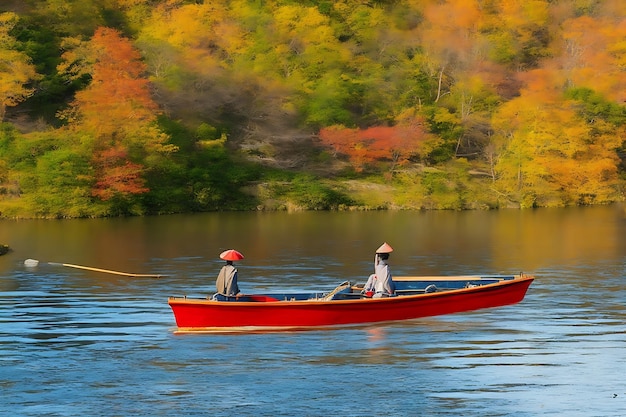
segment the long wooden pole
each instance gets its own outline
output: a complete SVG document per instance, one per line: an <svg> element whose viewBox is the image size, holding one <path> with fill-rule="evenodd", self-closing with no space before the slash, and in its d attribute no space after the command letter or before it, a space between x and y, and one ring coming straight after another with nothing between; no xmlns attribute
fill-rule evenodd
<svg viewBox="0 0 626 417"><path fill-rule="evenodd" d="M159 278L164 275L152 274L139 274L122 272L104 269L90 267L72 264L63 263L59 265L66 267L87 270L98 272L106 273L124 276L133 277L146 277Z"/></svg>
<svg viewBox="0 0 626 417"><path fill-rule="evenodd" d="M50 262L49 265L57 265L72 268L92 271L130 277L145 277L158 278L163 277L168 275L154 274L139 274L131 273L116 271L105 269L91 267L72 264L62 263L56 263Z"/></svg>

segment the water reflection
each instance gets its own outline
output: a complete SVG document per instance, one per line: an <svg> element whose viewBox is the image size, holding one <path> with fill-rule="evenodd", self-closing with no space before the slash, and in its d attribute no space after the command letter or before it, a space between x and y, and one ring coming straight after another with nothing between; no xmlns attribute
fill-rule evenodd
<svg viewBox="0 0 626 417"><path fill-rule="evenodd" d="M588 260L614 259L626 253L626 246L618 224L624 222L623 211L618 207L600 207L596 208L485 212L388 212L344 213L230 213L122 219L60 221L0 222L0 241L9 243L15 250L7 259L15 261L31 258L46 262L63 262L137 273L173 273L173 269L160 264L158 260L191 259L205 272L218 269L218 253L227 248L236 247L247 255L241 266L253 267L250 275L268 268L281 268L291 270L314 267L323 268L327 276L340 277L344 275L366 277L371 267L371 254L381 241L389 241L395 249L392 261L394 272L402 274L456 272L465 272L468 267L497 272L523 269L528 272L557 265L586 264ZM3 257L0 267L5 270L11 266ZM449 271L441 271L441 266L449 263Z"/></svg>
<svg viewBox="0 0 626 417"><path fill-rule="evenodd" d="M626 416L625 354L626 288L626 218L614 206L589 209L453 213L241 213L112 220L0 223L0 242L10 243L15 251L0 258L0 385L3 390L0 414L27 416L56 415L272 415L356 415ZM247 291L274 288L308 289L331 288L345 279L364 280L371 270L372 251L386 240L393 244L392 270L397 274L419 274L515 272L521 269L538 276L522 303L497 309L389 324L303 332L224 335L174 335L174 318L166 302L168 295L210 293L221 262L216 256L224 249L235 246L247 256L240 266L240 285ZM66 262L128 272L168 274L161 278L130 278L60 267L45 262ZM28 257L43 260L37 269L25 269L22 262Z"/></svg>
<svg viewBox="0 0 626 417"><path fill-rule="evenodd" d="M375 343L380 342L385 340L386 332L385 328L383 327L374 327L367 330L368 336L368 341L372 343Z"/></svg>

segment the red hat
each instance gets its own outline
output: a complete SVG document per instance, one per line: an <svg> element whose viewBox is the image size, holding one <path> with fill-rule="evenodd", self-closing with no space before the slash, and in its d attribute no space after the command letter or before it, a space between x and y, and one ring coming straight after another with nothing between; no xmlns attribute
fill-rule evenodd
<svg viewBox="0 0 626 417"><path fill-rule="evenodd" d="M393 252L393 248L387 243L385 242L384 244L379 247L376 251L376 253L389 253Z"/></svg>
<svg viewBox="0 0 626 417"><path fill-rule="evenodd" d="M223 252L219 255L221 259L230 261L234 261L244 259L244 257L241 253L236 250L232 249L230 249Z"/></svg>

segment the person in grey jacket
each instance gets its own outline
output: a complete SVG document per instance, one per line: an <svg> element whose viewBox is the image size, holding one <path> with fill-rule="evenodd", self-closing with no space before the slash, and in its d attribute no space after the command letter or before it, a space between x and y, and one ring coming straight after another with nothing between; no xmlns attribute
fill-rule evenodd
<svg viewBox="0 0 626 417"><path fill-rule="evenodd" d="M226 260L226 264L221 269L216 280L216 288L217 294L228 297L238 297L242 295L238 286L238 269L233 265L233 261L243 259L243 255L239 252L233 249L222 252L219 258Z"/></svg>
<svg viewBox="0 0 626 417"><path fill-rule="evenodd" d="M364 289L366 296L376 298L386 297L395 295L395 285L393 281L388 262L389 255L394 249L386 242L376 250L374 267L375 273L370 275Z"/></svg>

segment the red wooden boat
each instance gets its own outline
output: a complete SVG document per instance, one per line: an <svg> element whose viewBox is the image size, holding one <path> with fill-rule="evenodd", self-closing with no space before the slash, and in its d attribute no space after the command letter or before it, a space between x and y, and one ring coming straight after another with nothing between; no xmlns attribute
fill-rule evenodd
<svg viewBox="0 0 626 417"><path fill-rule="evenodd" d="M524 274L514 275L461 276L439 277L393 277L397 296L382 298L366 298L362 293L362 287L345 282L330 292L254 294L217 300L180 297L170 297L168 302L173 312L179 332L204 332L267 331L309 329L382 322L389 322L477 310L514 304L522 301L534 277Z"/></svg>

